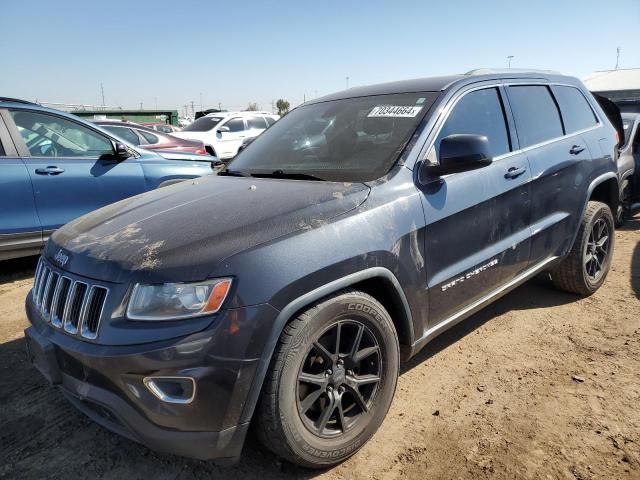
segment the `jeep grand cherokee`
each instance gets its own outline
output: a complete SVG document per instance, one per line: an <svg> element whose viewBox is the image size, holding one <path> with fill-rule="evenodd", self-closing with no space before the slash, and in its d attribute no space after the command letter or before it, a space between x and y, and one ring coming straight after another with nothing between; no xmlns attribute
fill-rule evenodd
<svg viewBox="0 0 640 480"><path fill-rule="evenodd" d="M609 270L614 246L613 212L617 204L616 133L596 101L577 79L548 73L495 72L431 78L354 88L309 102L289 113L243 150L221 175L172 186L115 203L74 221L54 233L44 250L26 306L31 325L25 332L32 362L83 412L100 424L157 450L204 459L238 459L250 422L265 446L284 458L308 467L326 467L344 460L363 446L381 424L393 398L401 360L410 358L434 337L542 271L549 272L557 287L586 296L600 288Z"/></svg>

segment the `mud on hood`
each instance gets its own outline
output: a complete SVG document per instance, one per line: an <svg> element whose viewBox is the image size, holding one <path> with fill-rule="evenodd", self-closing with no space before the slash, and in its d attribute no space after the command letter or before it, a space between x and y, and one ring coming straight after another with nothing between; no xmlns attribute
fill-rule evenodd
<svg viewBox="0 0 640 480"><path fill-rule="evenodd" d="M134 277L148 282L187 281L204 279L220 261L234 254L299 230L318 227L332 218L352 210L365 201L370 189L364 184L212 176L184 182L123 200L76 219L55 232L46 246L45 254L51 262L60 248L69 258L65 268L74 273L96 279L117 282L129 281Z"/></svg>

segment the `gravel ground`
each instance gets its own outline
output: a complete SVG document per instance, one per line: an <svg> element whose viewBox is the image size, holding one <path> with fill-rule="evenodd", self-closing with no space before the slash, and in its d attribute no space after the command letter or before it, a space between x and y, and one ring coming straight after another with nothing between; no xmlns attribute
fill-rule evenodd
<svg viewBox="0 0 640 480"><path fill-rule="evenodd" d="M403 478L497 478L640 479L640 290L640 220L638 216L618 232L614 264L605 285L592 297L583 299L554 290L545 281L533 280L435 340L403 369L395 399L388 416L378 433L358 454L336 468L323 472L308 471L283 464L249 438L239 465L222 469L211 463L158 454L102 429L77 412L25 362L23 331L27 324L22 304L31 284L35 258L0 263L0 478L104 478L109 479L280 478L375 479Z"/></svg>

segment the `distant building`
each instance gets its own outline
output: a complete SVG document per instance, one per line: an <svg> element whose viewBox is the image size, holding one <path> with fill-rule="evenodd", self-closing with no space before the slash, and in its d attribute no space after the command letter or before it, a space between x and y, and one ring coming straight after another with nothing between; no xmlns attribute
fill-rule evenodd
<svg viewBox="0 0 640 480"><path fill-rule="evenodd" d="M595 92L614 101L623 100L640 100L640 68L631 68L629 69L624 69L597 71L587 76L583 81L590 91Z"/></svg>

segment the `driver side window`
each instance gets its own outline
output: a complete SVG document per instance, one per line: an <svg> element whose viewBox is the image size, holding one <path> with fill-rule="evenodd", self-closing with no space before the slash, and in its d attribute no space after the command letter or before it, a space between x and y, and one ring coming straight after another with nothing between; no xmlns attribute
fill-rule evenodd
<svg viewBox="0 0 640 480"><path fill-rule="evenodd" d="M35 157L85 157L98 158L104 155L113 153L112 145L108 138L78 123L57 116L39 112L12 110L10 113L31 155Z"/></svg>
<svg viewBox="0 0 640 480"><path fill-rule="evenodd" d="M436 152L438 154L441 140L445 137L456 134L473 134L486 136L489 142L491 153L494 158L511 151L506 121L501 100L497 88L487 88L470 92L463 96L453 108L445 122L435 142Z"/></svg>

